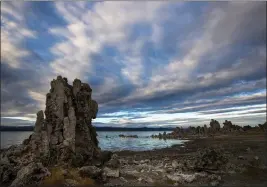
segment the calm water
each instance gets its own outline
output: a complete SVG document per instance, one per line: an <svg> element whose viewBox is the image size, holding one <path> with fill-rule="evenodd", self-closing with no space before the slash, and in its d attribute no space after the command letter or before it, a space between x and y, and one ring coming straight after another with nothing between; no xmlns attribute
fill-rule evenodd
<svg viewBox="0 0 267 187"><path fill-rule="evenodd" d="M149 132L151 131L145 132L144 131L118 132L119 131L109 132L101 131L96 133L98 134L99 145L102 150L112 150L110 151L129 150L138 151L145 150L149 150L161 148L169 147L175 144L181 144L186 141L184 140L162 140L149 138L147 137L153 134L158 134L161 132L154 131ZM26 132L1 132L1 148L5 148L10 146L13 145L22 143L24 139L29 137L29 136L32 132L27 131L29 132L24 131ZM138 135L139 138L121 138L120 139L119 134L130 135Z"/></svg>

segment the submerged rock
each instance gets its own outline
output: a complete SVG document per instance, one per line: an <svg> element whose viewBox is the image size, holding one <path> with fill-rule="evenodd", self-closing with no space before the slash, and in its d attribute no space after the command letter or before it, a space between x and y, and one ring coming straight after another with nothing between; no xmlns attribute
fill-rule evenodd
<svg viewBox="0 0 267 187"><path fill-rule="evenodd" d="M138 138L138 136L136 135L126 135L120 134L119 137L124 138Z"/></svg>

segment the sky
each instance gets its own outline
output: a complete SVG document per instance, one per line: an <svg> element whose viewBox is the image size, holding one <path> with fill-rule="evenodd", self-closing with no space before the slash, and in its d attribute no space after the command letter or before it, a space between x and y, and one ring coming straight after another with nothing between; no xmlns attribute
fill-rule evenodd
<svg viewBox="0 0 267 187"><path fill-rule="evenodd" d="M69 2L60 1L56 2L1 2L1 125L34 125L37 111L45 109L45 96L50 88L50 81L60 75L67 78L71 84L76 77L89 84L93 90L92 97L98 102L99 108L97 119L93 120L93 126L138 127L162 127L193 126L209 124L210 119L215 119L222 123L227 119L238 125L255 125L264 123L266 119L266 2L203 2L153 1L138 2L130 1L112 1L97 2L75 1Z"/></svg>

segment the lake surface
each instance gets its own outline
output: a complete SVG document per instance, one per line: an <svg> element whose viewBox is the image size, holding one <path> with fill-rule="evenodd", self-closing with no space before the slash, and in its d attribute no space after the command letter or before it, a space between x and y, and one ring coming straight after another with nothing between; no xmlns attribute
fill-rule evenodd
<svg viewBox="0 0 267 187"><path fill-rule="evenodd" d="M167 147L171 147L173 145L178 144L182 144L187 140L162 140L149 138L152 134L156 134L163 133L161 130L161 132L153 131L129 131L125 132L113 131L109 132L105 131L99 131L98 133L97 131L98 137L99 145L102 150L118 151L123 150L141 151L146 150L158 149ZM23 132L25 131L10 132L4 131L6 132L0 132L1 134L1 148L6 148L12 145L21 144L23 140L29 137L32 132L28 131ZM129 135L138 135L139 138L123 138L119 137L120 134Z"/></svg>

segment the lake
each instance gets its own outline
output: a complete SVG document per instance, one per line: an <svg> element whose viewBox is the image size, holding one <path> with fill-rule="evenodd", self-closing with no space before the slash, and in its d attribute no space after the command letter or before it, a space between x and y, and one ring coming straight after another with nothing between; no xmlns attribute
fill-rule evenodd
<svg viewBox="0 0 267 187"><path fill-rule="evenodd" d="M158 131L126 131L122 132L116 131L99 131L98 133L97 131L98 137L99 145L102 150L118 151L123 150L141 151L148 150L164 148L169 147L176 144L182 144L187 140L162 140L149 138L152 134L156 134L163 133L162 131L156 132ZM1 133L1 148L6 148L12 145L21 144L23 140L29 137L29 135L33 132L27 131L16 131L11 132L5 131ZM139 138L123 138L119 137L119 134L130 135L138 135Z"/></svg>

